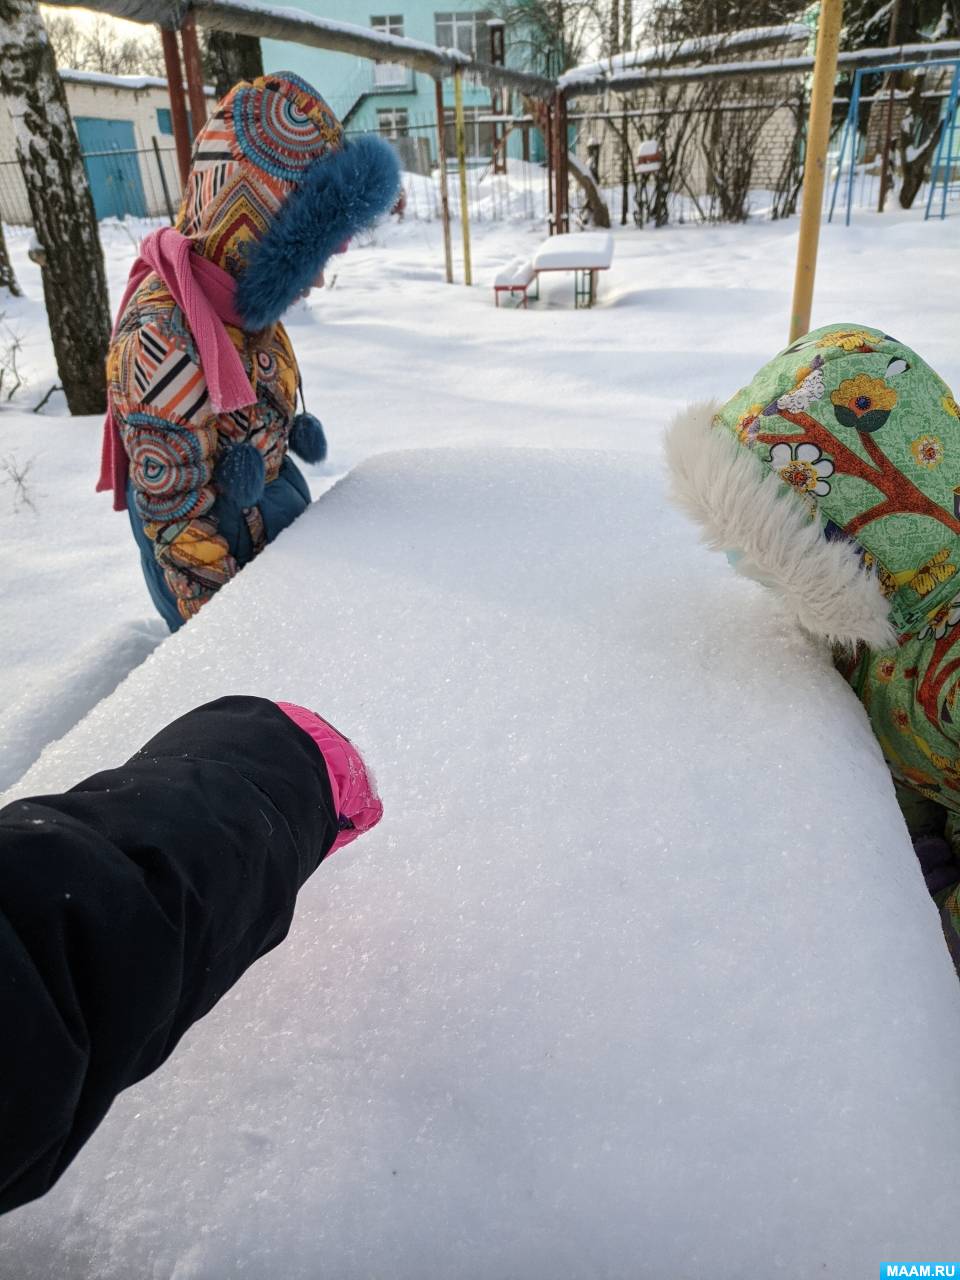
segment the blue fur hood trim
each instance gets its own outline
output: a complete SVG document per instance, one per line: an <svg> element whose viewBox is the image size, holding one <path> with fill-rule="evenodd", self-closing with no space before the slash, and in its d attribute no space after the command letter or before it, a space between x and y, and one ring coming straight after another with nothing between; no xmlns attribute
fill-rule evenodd
<svg viewBox="0 0 960 1280"><path fill-rule="evenodd" d="M249 330L259 331L276 322L293 301L310 286L336 249L392 207L400 191L399 163L391 146L377 136L362 136L312 163L299 187L286 199L264 238L250 248L248 264L237 282L236 306Z"/></svg>

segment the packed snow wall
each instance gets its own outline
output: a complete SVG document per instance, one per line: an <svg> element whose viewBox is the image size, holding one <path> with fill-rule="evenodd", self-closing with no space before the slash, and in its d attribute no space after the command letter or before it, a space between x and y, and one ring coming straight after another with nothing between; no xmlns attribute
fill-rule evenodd
<svg viewBox="0 0 960 1280"><path fill-rule="evenodd" d="M279 1275L286 1279L618 1278L869 1275L881 1259L954 1257L959 1156L950 1121L960 1105L960 993L875 741L860 707L821 649L782 620L774 598L698 545L692 526L665 505L661 473L643 456L521 450L407 451L361 464L30 769L15 794L50 791L124 758L177 713L225 693L253 693L310 704L359 741L378 773L386 814L377 831L323 865L302 894L294 931L185 1040L163 1070L123 1096L56 1190L0 1226L0 1276L119 1279L151 1274L190 1280Z"/></svg>

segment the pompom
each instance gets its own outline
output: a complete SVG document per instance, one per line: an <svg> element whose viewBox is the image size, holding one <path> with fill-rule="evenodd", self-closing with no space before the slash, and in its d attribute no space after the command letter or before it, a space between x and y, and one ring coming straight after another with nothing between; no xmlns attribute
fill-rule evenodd
<svg viewBox="0 0 960 1280"><path fill-rule="evenodd" d="M322 462L327 455L327 444L321 422L314 416L306 411L294 417L289 437L289 447L304 461L311 464Z"/></svg>
<svg viewBox="0 0 960 1280"><path fill-rule="evenodd" d="M220 492L242 508L254 507L262 499L265 485L265 469L262 455L254 445L245 442L229 447L215 468L215 480Z"/></svg>

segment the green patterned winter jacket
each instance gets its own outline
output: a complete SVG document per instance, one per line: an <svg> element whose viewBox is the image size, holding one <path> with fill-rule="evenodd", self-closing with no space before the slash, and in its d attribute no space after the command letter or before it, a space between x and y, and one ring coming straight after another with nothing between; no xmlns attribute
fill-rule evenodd
<svg viewBox="0 0 960 1280"><path fill-rule="evenodd" d="M960 409L948 386L913 351L877 328L844 324L818 328L783 351L727 403L694 406L676 419L665 440L675 499L704 527L710 544L733 553L738 570L777 590L804 628L833 642L836 665L860 698L897 786L912 835L927 835L932 812L935 833L950 836L957 851L960 818ZM960 974L960 885L948 871L945 887L935 892L950 952Z"/></svg>
<svg viewBox="0 0 960 1280"><path fill-rule="evenodd" d="M777 356L722 408L698 406L677 420L667 440L676 496L707 529L712 544L742 553L741 569L777 588L790 602L803 626L836 642L838 666L862 700L895 780L960 814L960 570L960 410L948 387L915 353L879 329L834 324L811 332Z"/></svg>

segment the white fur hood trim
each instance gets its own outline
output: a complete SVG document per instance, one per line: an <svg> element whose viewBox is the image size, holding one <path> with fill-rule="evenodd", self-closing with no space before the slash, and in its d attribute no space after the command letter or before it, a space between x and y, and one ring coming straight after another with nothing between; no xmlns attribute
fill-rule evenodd
<svg viewBox="0 0 960 1280"><path fill-rule="evenodd" d="M774 471L738 443L728 430L711 426L720 404L712 402L691 405L676 417L665 435L665 451L671 478L671 497L704 530L704 539L713 549L741 551L744 558L738 568L748 576L759 576L780 593L800 624L808 631L851 647L861 640L877 651L895 646L898 636L890 621L888 604L874 575L864 570L854 548L844 541L828 541L818 519L811 519L801 500L788 491Z"/></svg>

